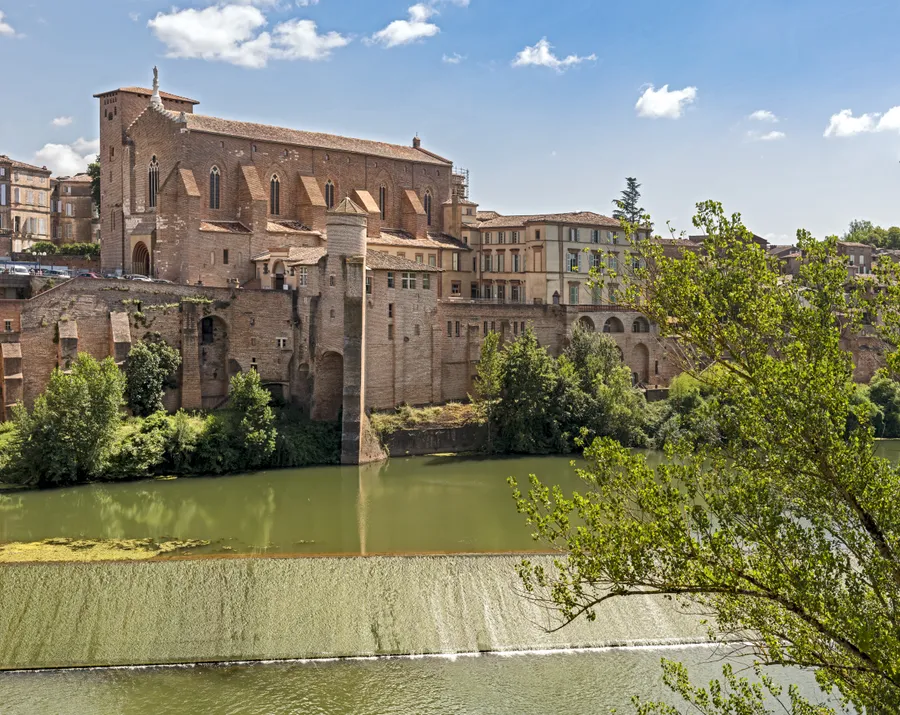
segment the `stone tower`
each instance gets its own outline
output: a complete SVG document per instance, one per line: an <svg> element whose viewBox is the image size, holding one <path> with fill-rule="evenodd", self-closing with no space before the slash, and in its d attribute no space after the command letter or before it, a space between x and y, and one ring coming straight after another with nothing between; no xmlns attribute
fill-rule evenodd
<svg viewBox="0 0 900 715"><path fill-rule="evenodd" d="M370 462L385 457L370 427L365 412L365 355L366 309L365 293L367 213L347 197L327 214L327 271L329 282L324 291L343 291L343 376L342 399L342 439L341 462L348 465Z"/></svg>

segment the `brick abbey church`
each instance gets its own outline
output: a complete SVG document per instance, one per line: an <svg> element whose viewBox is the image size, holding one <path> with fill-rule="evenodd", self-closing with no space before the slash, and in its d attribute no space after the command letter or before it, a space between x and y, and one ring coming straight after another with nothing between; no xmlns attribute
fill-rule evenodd
<svg viewBox="0 0 900 715"><path fill-rule="evenodd" d="M509 342L530 325L545 348L558 355L576 323L611 335L638 385L667 385L676 369L654 327L638 313L626 311L589 284L589 269L602 260L626 267L633 259L618 221L592 212L506 216L480 210L469 194L467 173L415 140L405 146L203 116L195 112L198 101L160 91L155 80L153 89L125 87L98 94L101 150L101 261L104 274L144 274L162 282L73 279L25 301L3 301L9 340L1 343L4 405L35 400L57 365L65 367L79 350L124 361L133 341L156 332L182 351L179 385L166 396L168 408L215 408L225 402L231 375L255 369L273 393L308 410L314 419L344 419L344 462L366 461L368 449L359 438L368 410L465 400L470 392L483 337L492 329Z"/></svg>

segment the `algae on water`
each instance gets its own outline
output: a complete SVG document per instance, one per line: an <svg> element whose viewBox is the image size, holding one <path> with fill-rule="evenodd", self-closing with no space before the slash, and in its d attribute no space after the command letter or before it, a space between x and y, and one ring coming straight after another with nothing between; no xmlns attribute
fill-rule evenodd
<svg viewBox="0 0 900 715"><path fill-rule="evenodd" d="M52 538L34 542L13 542L0 545L0 563L51 562L81 562L119 560L143 560L190 550L209 545L210 541L193 539L160 541L148 538L144 539L95 539Z"/></svg>

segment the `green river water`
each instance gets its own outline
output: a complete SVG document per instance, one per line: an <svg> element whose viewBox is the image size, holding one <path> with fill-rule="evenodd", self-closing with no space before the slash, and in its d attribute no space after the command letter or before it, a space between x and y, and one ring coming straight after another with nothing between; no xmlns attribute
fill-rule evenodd
<svg viewBox="0 0 900 715"><path fill-rule="evenodd" d="M79 663L111 662L132 648L170 654L152 662L177 662L185 647L209 647L228 656L213 659L204 651L196 660L245 660L239 655L262 643L248 658L263 661L268 648L279 650L273 658L400 652L431 652L603 645L609 642L660 642L658 646L454 657L372 658L181 667L81 669L0 674L0 713L360 713L518 713L603 713L627 706L631 694L661 698L660 657L686 661L701 679L718 674L726 649L678 644L698 639L698 630L650 605L613 613L590 627L579 625L561 640L542 640L526 627L509 590L515 557L455 557L409 561L361 559L229 559L98 566L0 567L5 614L0 613L4 662L63 663L70 653L81 653ZM138 482L8 494L0 499L0 541L33 541L52 537L208 539L210 553L341 555L516 552L536 548L512 503L506 477L536 474L567 489L579 487L568 457L492 459L434 458L392 459L388 464L356 468L326 467L217 478ZM817 692L809 673L791 674L809 695ZM881 443L883 455L898 458L900 443Z"/></svg>

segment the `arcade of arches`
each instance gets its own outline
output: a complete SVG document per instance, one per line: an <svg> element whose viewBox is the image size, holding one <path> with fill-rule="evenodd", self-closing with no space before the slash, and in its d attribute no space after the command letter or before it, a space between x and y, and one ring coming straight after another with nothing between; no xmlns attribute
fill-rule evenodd
<svg viewBox="0 0 900 715"><path fill-rule="evenodd" d="M150 254L146 244L142 241L137 241L134 246L132 253L132 274L149 276L151 268Z"/></svg>

